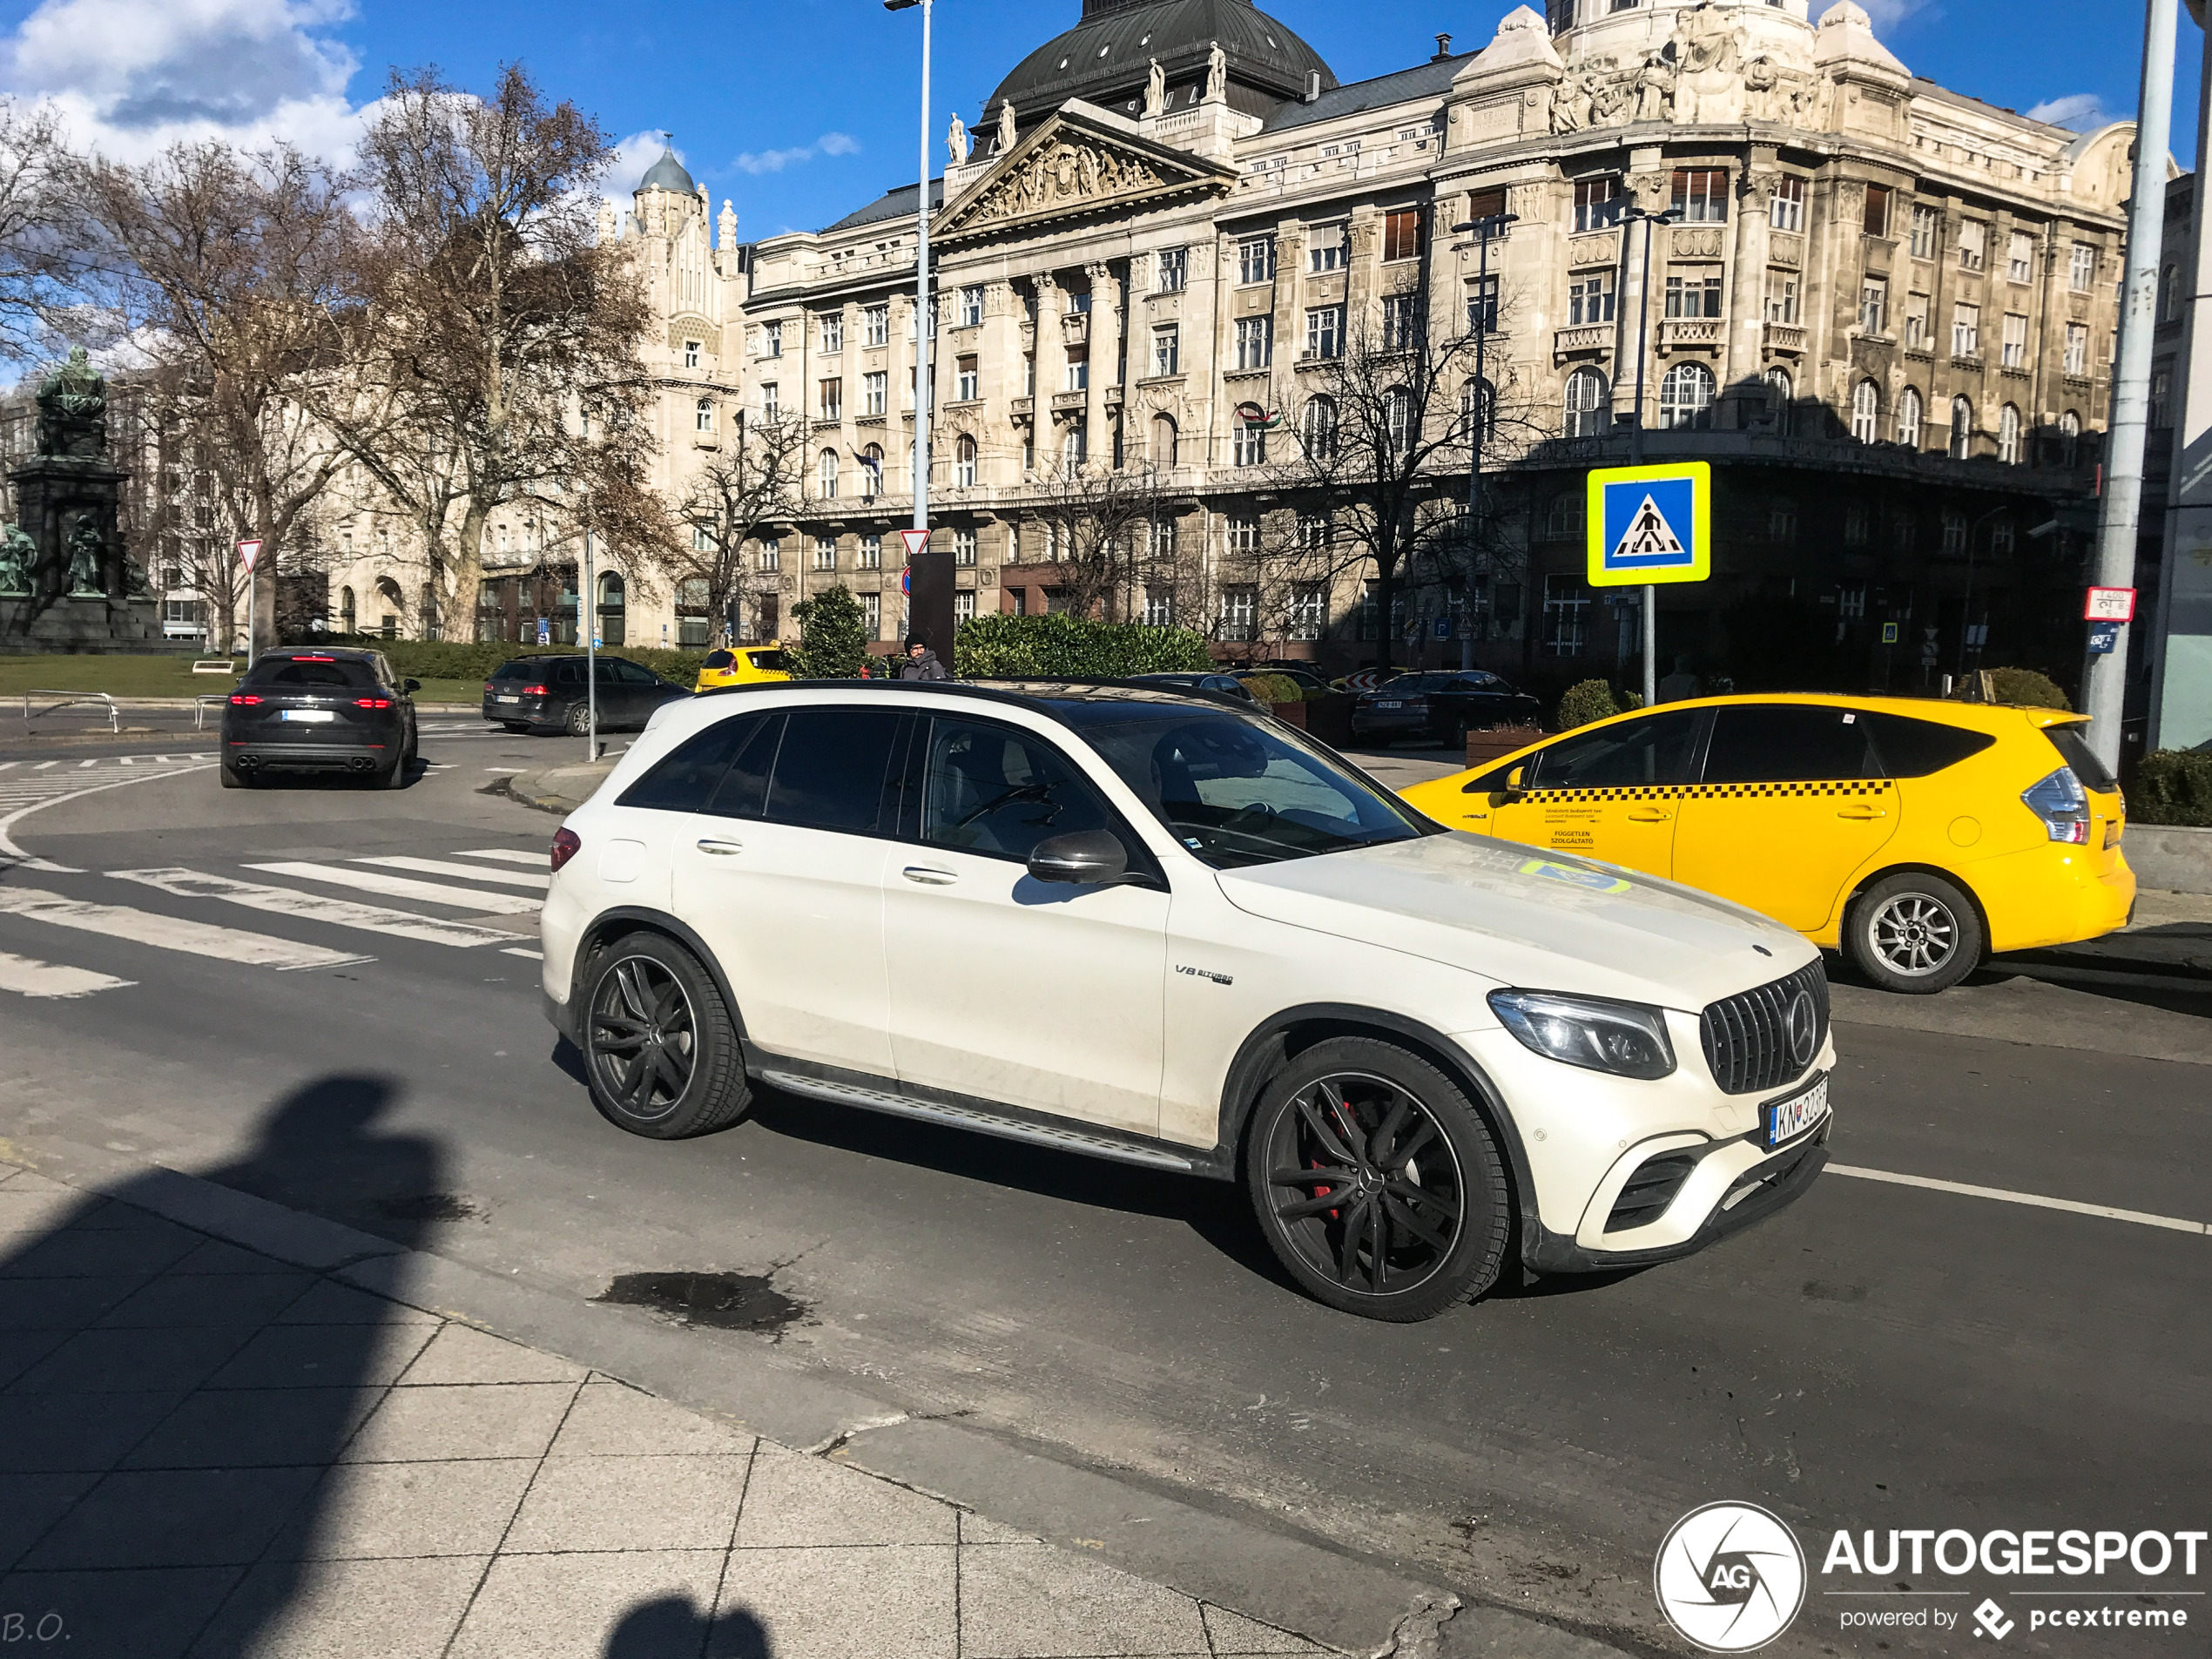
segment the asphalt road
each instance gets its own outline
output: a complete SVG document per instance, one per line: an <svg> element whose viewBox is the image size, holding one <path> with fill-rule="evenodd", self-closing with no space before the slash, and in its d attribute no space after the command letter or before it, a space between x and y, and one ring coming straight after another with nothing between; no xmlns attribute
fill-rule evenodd
<svg viewBox="0 0 2212 1659"><path fill-rule="evenodd" d="M1478 1595L1642 1649L1681 1651L1653 1612L1651 1555L1676 1517L1716 1499L1765 1504L1816 1548L1837 1528L2202 1527L2212 1481L2212 1236L1946 1190L1831 1173L1792 1210L1689 1261L1607 1280L1544 1282L1413 1328L1363 1324L1304 1301L1274 1271L1235 1190L773 1096L731 1133L670 1147L622 1136L595 1116L538 1012L529 882L555 820L496 793L502 776L581 748L426 717L423 773L399 793L327 786L225 793L183 733L94 744L0 743L0 830L24 857L0 876L0 1136L60 1135L190 1169L239 1169L262 1196L429 1246L475 1265L586 1297L623 1273L686 1269L766 1274L802 1311L772 1337L786 1354L915 1413L938 1413L1412 1567ZM2212 1069L2130 1053L2130 1014L2198 1019L2207 975L2185 951L2148 975L2060 961L2108 1013L2101 1048L1840 1022L1835 1159L1843 1166L2196 1222L2212 1219ZM297 1143L271 1128L284 1104L345 1096L381 1109ZM1842 1633L1817 1583L1814 1604L1777 1651L1876 1652L1873 1634ZM313 894L315 915L256 908L223 882ZM1878 1636L1893 1651L1960 1652L1970 1642L1907 1628ZM2203 1652L2197 1631L2160 1644L2101 1636L2095 1652ZM337 899L401 914L373 927L331 921ZM409 919L477 929L475 941L408 935ZM2006 1647L2071 1653L2024 1626ZM259 946L145 918L223 927Z"/></svg>

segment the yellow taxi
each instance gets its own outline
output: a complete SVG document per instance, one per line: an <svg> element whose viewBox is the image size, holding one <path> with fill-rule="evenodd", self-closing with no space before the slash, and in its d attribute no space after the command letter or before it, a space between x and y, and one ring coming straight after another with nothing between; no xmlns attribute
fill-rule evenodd
<svg viewBox="0 0 2212 1659"><path fill-rule="evenodd" d="M787 681L792 678L785 668L784 652L779 641L762 645L718 649L707 652L694 686L695 693L742 685Z"/></svg>
<svg viewBox="0 0 2212 1659"><path fill-rule="evenodd" d="M1773 694L1703 698L1618 715L1557 736L1481 766L1409 787L1404 797L1443 826L1622 865L1714 893L1764 913L1845 956L1873 982L1892 991L1928 993L1955 984L1990 954L2091 939L2126 925L2136 886L2121 850L2125 810L2118 784L2086 743L2087 718L2056 710L1888 698Z"/></svg>

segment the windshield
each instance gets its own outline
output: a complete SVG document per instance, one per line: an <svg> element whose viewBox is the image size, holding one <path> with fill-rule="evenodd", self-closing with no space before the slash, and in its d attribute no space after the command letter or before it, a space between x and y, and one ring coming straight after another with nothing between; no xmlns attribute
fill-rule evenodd
<svg viewBox="0 0 2212 1659"><path fill-rule="evenodd" d="M1431 828L1393 796L1279 726L1229 711L1166 710L1147 705L1073 702L1061 705L1064 716L1166 826L1198 858L1217 868L1236 868L1416 838Z"/></svg>

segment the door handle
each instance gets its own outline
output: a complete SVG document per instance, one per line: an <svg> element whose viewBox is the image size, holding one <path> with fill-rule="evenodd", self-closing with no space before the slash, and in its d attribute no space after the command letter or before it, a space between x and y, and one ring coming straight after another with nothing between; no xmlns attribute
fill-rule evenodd
<svg viewBox="0 0 2212 1659"><path fill-rule="evenodd" d="M919 884L941 886L954 885L957 880L956 875L950 872L927 867L906 867L901 873L905 879Z"/></svg>
<svg viewBox="0 0 2212 1659"><path fill-rule="evenodd" d="M698 840L696 844L698 849L707 853L719 855L732 855L742 852L742 843L733 840L706 838Z"/></svg>
<svg viewBox="0 0 2212 1659"><path fill-rule="evenodd" d="M1645 823L1655 823L1667 820L1671 818L1671 813L1666 810L1649 807L1630 810L1626 816L1629 821Z"/></svg>
<svg viewBox="0 0 2212 1659"><path fill-rule="evenodd" d="M1842 819L1858 820L1870 820L1886 817L1886 809L1865 806L1851 806L1839 809L1837 815Z"/></svg>

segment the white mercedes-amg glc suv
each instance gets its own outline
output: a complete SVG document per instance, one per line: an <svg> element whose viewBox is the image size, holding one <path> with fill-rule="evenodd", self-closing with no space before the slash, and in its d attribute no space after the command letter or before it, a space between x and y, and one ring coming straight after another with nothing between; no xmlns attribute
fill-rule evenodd
<svg viewBox="0 0 2212 1659"><path fill-rule="evenodd" d="M1124 684L821 682L737 689L669 705L557 835L542 927L548 1015L578 1049L597 1109L624 1130L671 1141L733 1123L759 1087L1136 1163L1243 1182L1263 1234L1295 1281L1330 1306L1386 1320L1421 1319L1484 1291L1514 1252L1536 1275L1606 1269L1685 1255L1795 1199L1824 1165L1831 1049L1822 963L1802 936L1733 904L1623 869L1444 829L1301 732L1229 700Z"/></svg>

